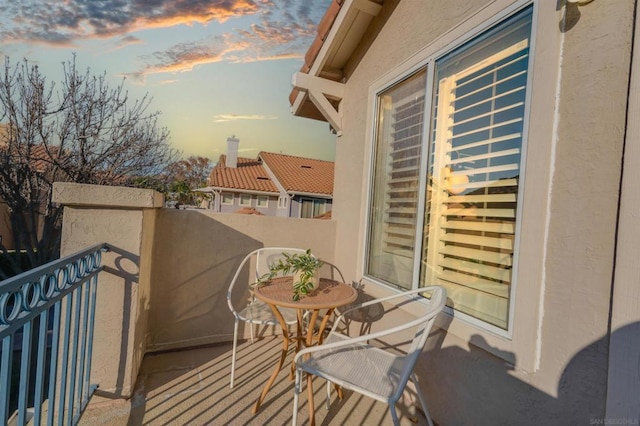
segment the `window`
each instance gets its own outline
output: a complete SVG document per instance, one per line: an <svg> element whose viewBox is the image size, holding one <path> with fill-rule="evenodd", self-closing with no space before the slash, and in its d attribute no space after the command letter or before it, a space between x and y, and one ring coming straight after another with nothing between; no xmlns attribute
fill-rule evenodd
<svg viewBox="0 0 640 426"><path fill-rule="evenodd" d="M268 203L269 199L268 196L258 195L257 198L257 206L265 208L268 207Z"/></svg>
<svg viewBox="0 0 640 426"><path fill-rule="evenodd" d="M301 198L301 211L300 218L312 218L320 215L326 213L326 201L322 199Z"/></svg>
<svg viewBox="0 0 640 426"><path fill-rule="evenodd" d="M230 193L222 193L222 204L229 205L233 205L234 201L234 194Z"/></svg>
<svg viewBox="0 0 640 426"><path fill-rule="evenodd" d="M290 197L284 196L280 196L278 200L278 208L288 208L289 198Z"/></svg>
<svg viewBox="0 0 640 426"><path fill-rule="evenodd" d="M429 65L413 75L378 94L376 132L366 269L370 276L396 286L407 288L419 285L440 284L447 288L450 308L506 331L509 325L509 304L512 299L512 272L517 226L517 204L520 182L531 23L531 9L527 9L445 55L429 61ZM425 104L426 81L430 78L430 71L433 77L433 97ZM426 179L424 194L418 190L421 179ZM423 210L418 207L418 195L424 195ZM423 123L425 116L429 117L430 126L427 132ZM418 284L414 279L417 268L419 273Z"/></svg>
<svg viewBox="0 0 640 426"><path fill-rule="evenodd" d="M252 196L249 194L240 194L240 203L238 203L242 206L251 206L251 204Z"/></svg>
<svg viewBox="0 0 640 426"><path fill-rule="evenodd" d="M372 276L400 287L411 287L418 208L418 195L420 168L420 161L422 149L426 72L423 70L379 94L378 101L377 134L373 180L373 190L370 211L369 242L367 272Z"/></svg>

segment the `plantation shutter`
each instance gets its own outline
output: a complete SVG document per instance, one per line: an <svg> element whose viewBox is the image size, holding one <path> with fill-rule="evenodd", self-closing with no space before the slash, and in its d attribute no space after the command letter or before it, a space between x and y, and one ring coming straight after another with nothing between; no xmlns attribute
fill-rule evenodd
<svg viewBox="0 0 640 426"><path fill-rule="evenodd" d="M493 53L478 59L473 50L457 56L453 55L436 64L436 105L433 121L434 137L431 147L430 173L432 177L428 190L426 211L428 227L425 232L422 276L423 284L440 284L447 288L449 299L455 309L502 328L507 327L514 247L529 47L528 31L517 31L525 27L521 24L494 42Z"/></svg>

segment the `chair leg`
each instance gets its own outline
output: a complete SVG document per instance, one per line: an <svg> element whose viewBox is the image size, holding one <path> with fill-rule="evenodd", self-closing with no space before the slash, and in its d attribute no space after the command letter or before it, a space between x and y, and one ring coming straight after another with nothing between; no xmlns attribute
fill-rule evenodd
<svg viewBox="0 0 640 426"><path fill-rule="evenodd" d="M236 317L234 324L234 334L233 341L232 356L231 373L230 384L230 388L233 389L234 385L234 378L236 358L238 327L238 320Z"/></svg>
<svg viewBox="0 0 640 426"><path fill-rule="evenodd" d="M417 376L414 374L412 374L412 380L414 384L416 391L419 400L429 426L433 426L433 422L427 407L426 401L419 385Z"/></svg>
<svg viewBox="0 0 640 426"><path fill-rule="evenodd" d="M400 425L396 409L395 404L396 403L392 403L390 404L389 405L392 418L392 419L394 426L398 426Z"/></svg>
<svg viewBox="0 0 640 426"><path fill-rule="evenodd" d="M255 325L252 323L250 323L250 332L251 344L255 343L254 342L254 329Z"/></svg>
<svg viewBox="0 0 640 426"><path fill-rule="evenodd" d="M299 394L301 391L301 370L296 368L295 376L294 389L293 413L292 416L292 426L297 426L298 403L299 399Z"/></svg>
<svg viewBox="0 0 640 426"><path fill-rule="evenodd" d="M330 407L331 389L331 382L329 381L327 381L326 398L326 408L328 411Z"/></svg>

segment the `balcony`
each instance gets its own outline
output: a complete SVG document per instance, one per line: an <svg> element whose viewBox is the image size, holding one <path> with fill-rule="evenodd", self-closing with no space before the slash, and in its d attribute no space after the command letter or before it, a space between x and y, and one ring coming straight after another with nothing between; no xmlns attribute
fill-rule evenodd
<svg viewBox="0 0 640 426"><path fill-rule="evenodd" d="M79 351L91 341L88 366L90 377L82 382L90 394L89 404L80 417L86 398L72 397L69 389L80 388L73 375L61 372L80 370L72 352L60 342L59 358L50 365L57 365L58 376L48 375L49 390L56 383L57 389L56 412L52 423L68 423L117 425L134 424L286 424L291 422L293 405L293 381L289 378L290 355L257 414L252 414L252 408L278 361L282 340L275 327L259 329L259 339L251 345L247 326L240 330L243 343L239 346L235 388L229 389L233 319L226 302L226 293L230 280L244 256L256 248L270 246L311 248L315 255L334 265L335 221L211 213L204 210L164 209L162 197L154 191L64 183L54 187L54 201L65 205L61 256L72 256L90 247L101 247L101 262L95 283L95 318L86 339L73 347ZM387 405L345 391L344 400L337 400L334 392L329 411L325 409L325 387L321 380L315 380L316 424L390 424L391 418ZM92 317L68 299L59 305L63 324L67 305L81 312L71 326L56 335L75 337L78 320ZM427 424L409 401L406 408L398 407L403 424ZM19 408L32 407L32 400L43 401L43 410L36 418L47 419L48 398L46 385L41 397L21 396ZM300 397L299 424L308 424L309 416L305 391ZM21 301L16 293L25 292L14 285L6 300ZM30 414L22 414L13 424L29 423ZM69 268L58 265L49 267L49 274L58 276L57 270ZM40 352L45 345L39 343L23 349ZM21 383L28 383L40 374L39 370ZM73 382L61 386L70 376ZM4 414L10 417L14 407ZM28 282L39 281L34 275Z"/></svg>
<svg viewBox="0 0 640 426"><path fill-rule="evenodd" d="M238 365L234 389L229 389L229 377L231 354L231 345L227 343L192 349L145 355L132 398L128 400L111 401L101 397L98 390L80 421L80 425L165 425L169 424L212 425L282 425L291 423L293 402L293 382L289 377L288 363L284 366L258 413L253 416L252 408L266 381L272 372L281 347L281 340L279 336L261 338L253 344L246 340L238 349ZM325 407L325 386L321 380L314 380L315 402L315 420L317 425L344 425L353 424L384 425L393 424L386 405L360 395L346 392L341 402L333 392L329 411ZM400 406L401 425L427 424L422 416L404 412ZM308 411L306 393L301 394L298 424L303 425L308 424ZM287 363L293 358L291 353Z"/></svg>

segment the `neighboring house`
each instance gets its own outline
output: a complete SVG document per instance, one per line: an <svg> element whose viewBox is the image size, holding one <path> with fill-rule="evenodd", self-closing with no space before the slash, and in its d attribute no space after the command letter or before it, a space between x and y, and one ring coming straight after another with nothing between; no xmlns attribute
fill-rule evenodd
<svg viewBox="0 0 640 426"><path fill-rule="evenodd" d="M228 150L227 155L221 155L217 164L213 169L208 180L208 187L198 190L213 194L212 209L219 212L247 213L254 211L259 214L303 218L312 218L328 213L332 208L333 176L333 162L266 152L260 152L256 159L238 157L239 139L232 137L227 140Z"/></svg>
<svg viewBox="0 0 640 426"><path fill-rule="evenodd" d="M640 165L640 34L638 0L334 0L319 26L318 36L306 54L304 67L293 76L292 110L297 116L328 121L337 135L333 219L337 224L335 256L344 275L361 279L369 293L380 293L440 284L448 289L448 307L430 350L420 367L434 417L441 424L638 424L640 412L640 283L637 172Z"/></svg>
<svg viewBox="0 0 640 426"><path fill-rule="evenodd" d="M58 151L56 147L49 148L38 144L30 147L29 157L31 158L30 167L37 173L42 175L51 171L52 167L51 160L51 155L56 156ZM13 233L11 228L10 213L10 208L6 201L0 197L0 241L6 249L11 250L15 249ZM37 236L41 237L44 224L43 216L39 215L36 225L38 229ZM25 161L26 156L15 153L11 159L12 164ZM5 139L0 137L0 153L5 153L7 149L7 145ZM6 125L0 125L0 135L6 132Z"/></svg>

